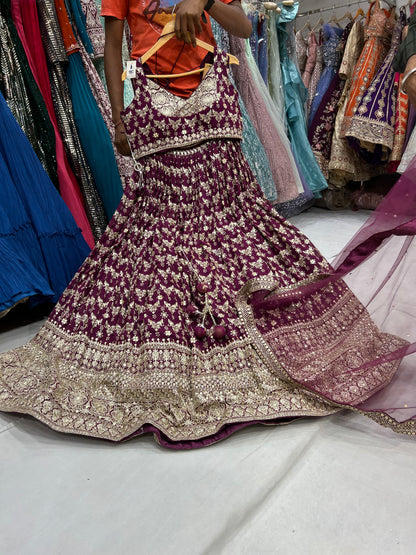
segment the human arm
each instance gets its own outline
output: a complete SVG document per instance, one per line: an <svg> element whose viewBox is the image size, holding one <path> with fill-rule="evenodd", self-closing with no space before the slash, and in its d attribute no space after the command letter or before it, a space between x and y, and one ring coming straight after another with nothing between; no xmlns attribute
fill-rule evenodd
<svg viewBox="0 0 416 555"><path fill-rule="evenodd" d="M409 96L409 100L416 109L416 73L409 74L410 71L416 68L416 13L415 11L410 19L408 28L407 28L402 42L395 57L393 64L394 70L403 74L403 78L407 80L403 83L403 91Z"/></svg>
<svg viewBox="0 0 416 555"><path fill-rule="evenodd" d="M416 109L416 72L410 73L416 66L416 54L410 57L407 62L405 70L403 74L406 79L405 83L403 85L402 89L408 96L410 102Z"/></svg>
<svg viewBox="0 0 416 555"><path fill-rule="evenodd" d="M188 44L195 44L196 35L202 31L201 22L201 18L207 0L182 0L176 7L175 33L178 40L183 40ZM251 22L244 13L239 0L235 0L228 4L223 3L219 0L215 0L209 10L209 15L215 19L226 31L236 36L243 38L248 38L252 30Z"/></svg>
<svg viewBox="0 0 416 555"><path fill-rule="evenodd" d="M114 143L119 153L126 156L132 156L125 132L124 126L121 122L120 115L124 107L124 85L121 76L123 71L122 56L122 44L124 29L124 21L113 17L105 16L105 37L104 60L104 65L106 80L112 111L112 120L115 126L115 138Z"/></svg>

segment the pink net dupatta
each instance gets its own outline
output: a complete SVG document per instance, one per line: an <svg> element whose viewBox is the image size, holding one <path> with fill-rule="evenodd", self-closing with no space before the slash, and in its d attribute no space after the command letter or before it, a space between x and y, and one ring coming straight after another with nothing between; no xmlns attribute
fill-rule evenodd
<svg viewBox="0 0 416 555"><path fill-rule="evenodd" d="M416 312L416 157L390 192L336 259L331 273L283 290L265 281L258 280L247 283L239 294L237 302L245 327L270 369L295 387L302 386L309 395L314 395L338 408L347 408L357 411L398 432L416 436Z"/></svg>

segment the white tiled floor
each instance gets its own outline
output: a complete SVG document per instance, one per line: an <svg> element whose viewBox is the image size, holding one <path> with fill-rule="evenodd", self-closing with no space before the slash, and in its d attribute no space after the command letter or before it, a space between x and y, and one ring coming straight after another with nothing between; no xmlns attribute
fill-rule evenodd
<svg viewBox="0 0 416 555"><path fill-rule="evenodd" d="M284 427L252 427L208 448L189 452L172 452L161 449L151 438L140 438L118 445L92 439L58 434L30 418L0 414L0 552L8 555L167 554L349 554L414 554L416 550L416 440L396 435L359 416L341 413L322 420L303 420ZM330 260L364 222L366 213L334 213L314 209L293 219L294 223L308 235ZM0 352L22 344L35 334L41 324L33 324L0 335Z"/></svg>

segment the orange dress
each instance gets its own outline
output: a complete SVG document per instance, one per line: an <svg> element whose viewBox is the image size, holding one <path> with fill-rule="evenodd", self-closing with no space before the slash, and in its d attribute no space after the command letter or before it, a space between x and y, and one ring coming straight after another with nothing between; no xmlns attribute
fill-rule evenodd
<svg viewBox="0 0 416 555"><path fill-rule="evenodd" d="M373 14L368 16L369 20L365 30L365 37L366 41L362 53L355 66L348 98L347 100L344 118L342 123L341 136L344 137L357 108L361 101L363 96L380 66L386 56L390 46L392 33L395 23L395 14L393 8L390 12L380 8L379 0L377 0L371 7L375 6Z"/></svg>

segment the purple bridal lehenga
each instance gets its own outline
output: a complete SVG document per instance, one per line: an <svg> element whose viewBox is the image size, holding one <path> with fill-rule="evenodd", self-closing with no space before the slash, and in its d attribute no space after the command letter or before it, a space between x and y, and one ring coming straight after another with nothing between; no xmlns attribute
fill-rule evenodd
<svg viewBox="0 0 416 555"><path fill-rule="evenodd" d="M46 323L30 343L0 356L0 409L30 414L57 430L119 441L151 431L166 448L183 449L208 445L253 422L280 424L301 416L325 416L346 407L365 413L365 401L391 381L403 355L409 352L407 341L379 330L342 279L344 266L356 264L348 259L336 274L315 248L297 229L280 217L263 196L240 149L241 123L236 95L227 77L227 55L216 51L212 67L189 100L176 97L146 77L139 66L134 100L123 115L135 163L135 172L126 183L125 194L106 231L65 292ZM391 417L382 413L379 420L392 426ZM358 248L358 259L371 250ZM411 434L413 421L403 430Z"/></svg>

